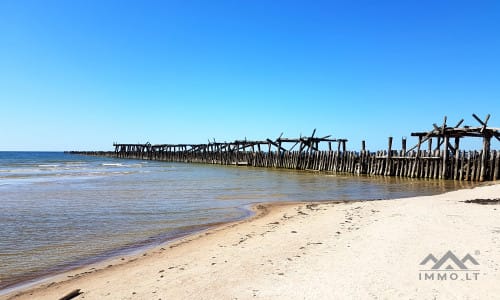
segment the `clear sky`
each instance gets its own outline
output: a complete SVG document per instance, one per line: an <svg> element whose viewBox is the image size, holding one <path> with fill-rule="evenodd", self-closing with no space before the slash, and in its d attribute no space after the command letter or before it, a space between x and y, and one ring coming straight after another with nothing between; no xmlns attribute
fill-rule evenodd
<svg viewBox="0 0 500 300"><path fill-rule="evenodd" d="M317 127L317 134L349 139L348 149L359 149L361 140L366 139L369 150L385 149L388 136L393 136L398 148L400 137L408 136L410 144L415 144L409 132L430 130L433 123L441 124L444 114L453 124L463 117L468 125L478 125L470 114L492 115L489 125L500 128L500 1L220 1L183 1L0 0L0 150L111 150L113 141L125 143L203 143L210 139L223 140L275 138L283 132L285 137L308 135Z"/></svg>

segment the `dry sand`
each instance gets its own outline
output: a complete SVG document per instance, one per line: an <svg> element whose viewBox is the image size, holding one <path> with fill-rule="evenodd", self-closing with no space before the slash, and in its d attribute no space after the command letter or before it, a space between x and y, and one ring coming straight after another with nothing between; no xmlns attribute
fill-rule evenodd
<svg viewBox="0 0 500 300"><path fill-rule="evenodd" d="M500 299L500 204L483 205L460 202L478 198L500 198L500 184L451 192L434 196L352 203L278 204L261 205L257 216L249 220L226 225L167 244L135 257L119 258L93 269L87 267L55 278L33 289L19 292L12 299L58 299L74 289L80 289L84 293L74 299L435 299ZM431 253L439 260L450 249L460 260L468 253L480 264L475 266L470 260L465 262L467 270L460 270L456 262L449 260L436 271L420 272L431 267L435 264L431 261L423 266L419 264ZM435 274L434 280L424 280L425 274ZM448 265L456 269L443 271ZM0 297L6 299L13 294Z"/></svg>

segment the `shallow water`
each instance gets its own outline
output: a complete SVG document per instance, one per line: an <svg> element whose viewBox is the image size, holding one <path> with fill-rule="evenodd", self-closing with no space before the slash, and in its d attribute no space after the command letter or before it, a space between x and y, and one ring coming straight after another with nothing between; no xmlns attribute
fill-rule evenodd
<svg viewBox="0 0 500 300"><path fill-rule="evenodd" d="M383 199L435 194L471 185L450 181L418 180L376 177L336 176L323 173L243 167L157 162L80 156L60 153L14 152L0 152L0 289L19 282L123 253L144 245L153 245L209 226L213 224L235 220L248 216L249 212L243 208L253 203L274 201L361 200Z"/></svg>

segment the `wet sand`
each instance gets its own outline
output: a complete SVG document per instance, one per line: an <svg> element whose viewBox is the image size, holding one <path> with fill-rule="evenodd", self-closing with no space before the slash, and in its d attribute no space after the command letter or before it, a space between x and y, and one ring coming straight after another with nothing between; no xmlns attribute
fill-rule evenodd
<svg viewBox="0 0 500 300"><path fill-rule="evenodd" d="M379 299L433 299L493 299L500 294L500 208L499 202L479 201L487 204L468 203L464 200L500 198L500 184L450 192L440 195L389 200L338 203L338 202L262 204L255 207L257 214L250 219L220 226L158 247L137 255L114 259L103 264L90 266L60 275L38 286L1 296L0 299L58 299L79 288L82 293L76 299ZM449 259L439 266L439 261L449 250L458 260ZM436 259L420 265L431 253ZM477 264L465 258L468 253ZM467 269L460 269L461 260Z"/></svg>

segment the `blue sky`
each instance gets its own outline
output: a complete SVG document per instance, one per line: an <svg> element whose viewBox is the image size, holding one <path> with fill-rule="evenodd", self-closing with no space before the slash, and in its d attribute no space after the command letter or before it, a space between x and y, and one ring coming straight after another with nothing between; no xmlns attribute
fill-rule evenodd
<svg viewBox="0 0 500 300"><path fill-rule="evenodd" d="M414 131L427 131L447 114L450 125L463 117L468 125L477 125L471 114L491 114L490 125L500 128L500 1L146 1L106 1L0 0L0 150L111 150L113 141L128 143L202 143L214 138L219 141L247 138L258 139L277 137L282 131L287 138L310 134L317 127L317 134L349 139L348 149L359 149L361 140L365 139L370 150L385 149L388 136L394 136L398 148L400 137L409 136Z"/></svg>

